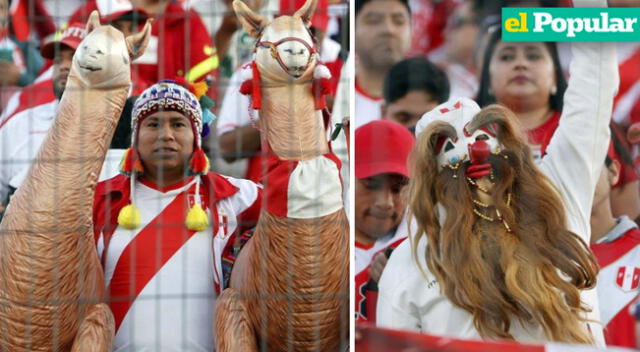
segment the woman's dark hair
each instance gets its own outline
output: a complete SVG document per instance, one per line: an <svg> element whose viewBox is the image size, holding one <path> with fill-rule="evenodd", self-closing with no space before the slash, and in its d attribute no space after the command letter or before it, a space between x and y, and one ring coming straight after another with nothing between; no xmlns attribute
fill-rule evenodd
<svg viewBox="0 0 640 352"><path fill-rule="evenodd" d="M497 102L495 96L491 93L490 86L491 82L489 72L489 68L492 56L497 44L501 39L501 26L497 25L493 27L488 35L490 36L484 51L483 60L479 85L479 90L477 96L477 103L482 107L492 104ZM544 43L550 54L554 68L554 73L556 80L556 93L550 96L549 103L551 109L555 111L562 111L563 103L563 97L567 87L567 83L563 73L559 58L557 47L555 42L546 42Z"/></svg>

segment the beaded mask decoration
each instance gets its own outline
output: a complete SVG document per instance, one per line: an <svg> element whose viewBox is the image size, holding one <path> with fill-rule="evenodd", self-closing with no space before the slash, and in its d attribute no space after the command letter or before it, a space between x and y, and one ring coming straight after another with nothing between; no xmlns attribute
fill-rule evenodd
<svg viewBox="0 0 640 352"><path fill-rule="evenodd" d="M444 103L423 115L416 127L416 137L429 125L437 121L443 121L452 127L446 135L440 136L435 147L439 167L454 170L452 178L457 178L457 171L465 162L471 164L465 169L467 184L488 195L489 191L474 181L489 175L493 182L493 171L488 159L491 154L499 155L501 151L501 146L497 136L497 132L489 126L485 126L472 131L467 128L475 117L481 110L477 103L470 99L462 98L456 101ZM501 221L510 233L510 227L503 220L498 211L495 218L484 214L475 208L474 213L479 217L487 221ZM474 203L482 208L489 208L489 206L474 199ZM508 204L511 201L509 196Z"/></svg>

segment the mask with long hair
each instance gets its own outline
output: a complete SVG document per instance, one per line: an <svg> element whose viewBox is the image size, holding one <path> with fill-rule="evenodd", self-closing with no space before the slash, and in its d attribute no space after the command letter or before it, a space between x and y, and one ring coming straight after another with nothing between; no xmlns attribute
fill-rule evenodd
<svg viewBox="0 0 640 352"><path fill-rule="evenodd" d="M592 343L592 338L584 324L584 314L590 310L580 300L580 290L594 287L598 270L597 264L588 247L576 234L568 230L565 212L561 198L551 182L534 164L530 150L515 125L516 116L504 106L492 105L481 110L473 100L463 99L453 103L443 104L422 117L416 129L417 141L413 157L413 176L410 183L410 213L417 221L417 234L413 240L414 255L426 256L428 268L438 279L443 293L451 302L472 314L475 328L485 338L514 339L509 332L514 318L524 324L540 324L549 340L572 343ZM416 253L418 241L425 235L428 243L425 253ZM485 192L492 202L484 203L478 200L478 192ZM479 186L481 181L490 180L490 188Z"/></svg>

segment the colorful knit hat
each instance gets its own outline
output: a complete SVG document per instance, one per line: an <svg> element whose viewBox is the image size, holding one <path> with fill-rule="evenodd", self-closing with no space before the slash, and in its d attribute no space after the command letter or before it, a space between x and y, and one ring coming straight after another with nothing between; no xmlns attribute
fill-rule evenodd
<svg viewBox="0 0 640 352"><path fill-rule="evenodd" d="M188 175L196 176L195 205L188 211L185 223L188 229L196 231L201 231L207 228L209 224L206 214L202 208L202 202L199 191L202 176L206 175L210 167L210 163L202 148L202 138L207 136L209 132L209 124L216 118L209 110L213 103L205 94L208 88L205 82L191 84L181 79L175 81L167 80L161 81L146 89L135 102L132 112L131 122L132 130L132 147L128 148L123 157L120 167L120 172L130 177L131 187L131 203L121 209L118 218L119 225L128 229L134 229L140 226L141 220L140 210L135 207L135 196L134 187L136 174L144 174L144 169L137 150L137 143L139 127L142 121L147 117L159 111L176 111L184 114L190 121L194 136L194 151L189 162Z"/></svg>

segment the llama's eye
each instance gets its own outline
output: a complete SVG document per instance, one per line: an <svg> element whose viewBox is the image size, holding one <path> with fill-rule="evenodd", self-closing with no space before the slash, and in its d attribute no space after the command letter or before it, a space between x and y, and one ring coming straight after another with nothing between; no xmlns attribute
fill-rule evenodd
<svg viewBox="0 0 640 352"><path fill-rule="evenodd" d="M482 135L478 135L475 139L477 141L481 141L479 140L485 141L489 139L489 137L485 134L480 134Z"/></svg>

